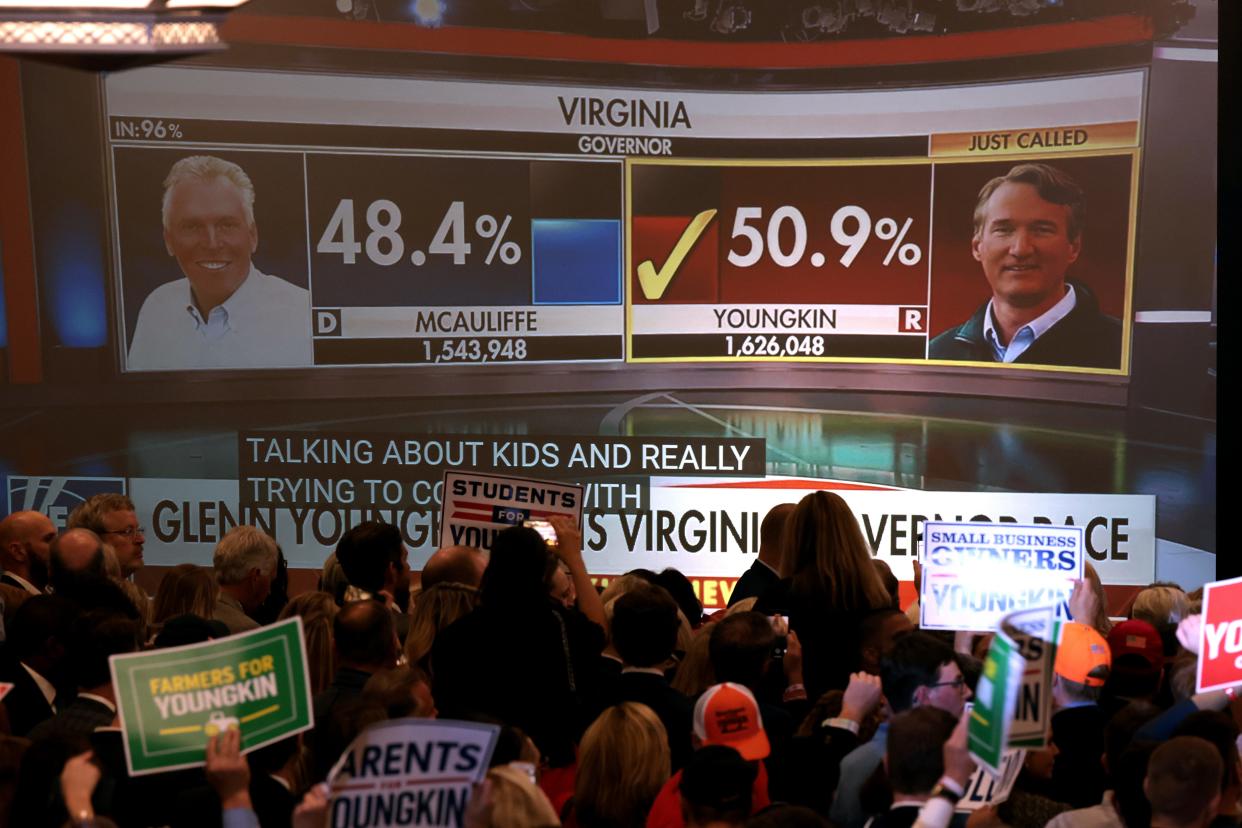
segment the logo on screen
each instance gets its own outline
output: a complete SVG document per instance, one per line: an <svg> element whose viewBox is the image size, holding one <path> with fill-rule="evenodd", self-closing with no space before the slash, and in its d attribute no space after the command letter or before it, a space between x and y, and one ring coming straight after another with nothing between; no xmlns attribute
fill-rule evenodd
<svg viewBox="0 0 1242 828"><path fill-rule="evenodd" d="M58 529L65 528L68 516L77 506L94 495L108 493L126 493L126 479L119 477L39 477L9 476L7 480L7 509L9 514L18 511L34 510L46 513Z"/></svg>

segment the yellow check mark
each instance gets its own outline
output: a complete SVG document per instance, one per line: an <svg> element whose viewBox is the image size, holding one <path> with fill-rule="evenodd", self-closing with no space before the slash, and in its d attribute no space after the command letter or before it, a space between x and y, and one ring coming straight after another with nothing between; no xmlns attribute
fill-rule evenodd
<svg viewBox="0 0 1242 828"><path fill-rule="evenodd" d="M708 209L695 216L680 237L662 268L658 272L652 260L641 262L636 269L642 291L646 299L653 301L660 299L683 262L717 213L717 209Z"/></svg>

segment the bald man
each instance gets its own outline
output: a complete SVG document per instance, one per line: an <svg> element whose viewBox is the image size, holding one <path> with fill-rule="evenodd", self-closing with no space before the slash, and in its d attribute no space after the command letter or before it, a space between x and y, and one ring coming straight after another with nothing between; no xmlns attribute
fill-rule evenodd
<svg viewBox="0 0 1242 828"><path fill-rule="evenodd" d="M57 535L56 528L47 516L37 511L19 511L0 520L0 564L4 569L4 573L0 578L1 583L19 588L32 595L42 594L48 583L49 573L50 547Z"/></svg>
<svg viewBox="0 0 1242 828"><path fill-rule="evenodd" d="M59 593L68 582L88 578L106 579L106 575L103 542L100 536L87 528L68 529L52 543L50 551L50 583Z"/></svg>
<svg viewBox="0 0 1242 828"><path fill-rule="evenodd" d="M439 583L454 582L478 587L487 564L487 555L478 549L465 546L449 546L437 550L425 564L420 577L421 588L425 590Z"/></svg>
<svg viewBox="0 0 1242 828"><path fill-rule="evenodd" d="M730 606L750 597L757 597L780 580L781 538L788 518L796 507L795 503L782 503L774 507L765 515L760 528L760 546L757 559L752 565L738 580L728 602Z"/></svg>

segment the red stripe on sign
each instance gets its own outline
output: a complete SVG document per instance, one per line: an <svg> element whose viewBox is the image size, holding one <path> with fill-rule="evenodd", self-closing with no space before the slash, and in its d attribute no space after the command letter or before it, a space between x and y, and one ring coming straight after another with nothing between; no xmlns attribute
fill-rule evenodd
<svg viewBox="0 0 1242 828"><path fill-rule="evenodd" d="M472 781L470 777L464 776L418 779L407 780L404 784L408 787L433 784L470 784Z"/></svg>
<svg viewBox="0 0 1242 828"><path fill-rule="evenodd" d="M828 481L812 479L782 479L777 480L700 483L679 484L661 488L703 488L726 489L763 489L774 490L797 489L833 490L892 491L903 491L898 488L879 485L838 481Z"/></svg>

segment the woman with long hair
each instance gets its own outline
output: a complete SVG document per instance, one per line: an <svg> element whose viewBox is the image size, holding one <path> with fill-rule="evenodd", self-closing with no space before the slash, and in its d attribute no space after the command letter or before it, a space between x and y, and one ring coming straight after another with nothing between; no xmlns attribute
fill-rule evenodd
<svg viewBox="0 0 1242 828"><path fill-rule="evenodd" d="M443 581L417 593L410 613L411 617L409 628L405 641L404 650L408 664L427 669L433 643L437 634L454 622L468 614L479 605L479 590L469 585L450 581Z"/></svg>
<svg viewBox="0 0 1242 828"><path fill-rule="evenodd" d="M169 619L184 614L190 614L207 619L212 618L217 600L218 587L212 570L189 563L174 566L163 575L155 596L151 621L154 627L161 625Z"/></svg>
<svg viewBox="0 0 1242 828"><path fill-rule="evenodd" d="M657 715L647 705L625 702L604 710L585 732L580 745L573 803L573 821L580 828L642 828L654 801L671 772L671 761L666 730Z"/></svg>
<svg viewBox="0 0 1242 828"><path fill-rule="evenodd" d="M573 763L573 746L583 728L586 688L591 687L604 641L604 609L583 564L580 533L569 519L553 521L558 541L554 553L534 529L513 526L498 533L492 541L489 562L480 582L480 606L435 635L430 663L437 705L443 718L489 716L518 727L530 736L553 768ZM567 607L549 593L548 578L555 568L554 554L568 565L577 590L579 609Z"/></svg>
<svg viewBox="0 0 1242 828"><path fill-rule="evenodd" d="M830 689L844 689L859 660L858 629L861 618L871 611L891 606L891 597L873 565L871 550L850 507L838 494L819 490L803 497L787 520L782 537L781 581L760 597L755 608L758 612L789 616L789 627L801 642L806 689L810 698L818 698Z"/></svg>
<svg viewBox="0 0 1242 828"><path fill-rule="evenodd" d="M332 595L325 592L318 591L303 593L290 600L281 611L278 620L284 620L296 616L301 616L312 694L318 694L329 686L336 672L333 624L339 609Z"/></svg>

